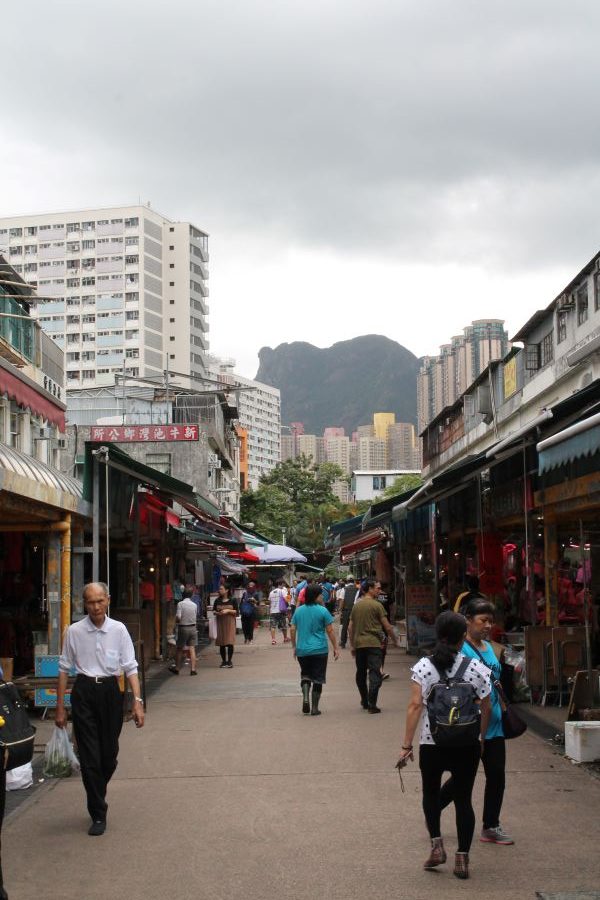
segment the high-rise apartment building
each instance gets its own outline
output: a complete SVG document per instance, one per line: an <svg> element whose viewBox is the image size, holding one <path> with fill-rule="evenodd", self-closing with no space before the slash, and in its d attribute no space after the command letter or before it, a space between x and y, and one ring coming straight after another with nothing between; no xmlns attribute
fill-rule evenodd
<svg viewBox="0 0 600 900"><path fill-rule="evenodd" d="M467 389L491 361L504 358L509 348L508 335L504 327L504 321L497 319L475 320L463 330L463 334L452 338L449 344L442 345L438 356L424 357L418 377L417 388L418 434L422 433L427 424L446 407L452 405Z"/></svg>
<svg viewBox="0 0 600 900"><path fill-rule="evenodd" d="M255 490L258 486L261 475L268 473L278 465L282 458L281 410L279 389L270 386L239 375L234 372L235 360L220 360L210 356L207 361L208 376L214 378L221 384L230 384L237 395L237 404L240 426L246 430L247 466L248 485Z"/></svg>
<svg viewBox="0 0 600 900"><path fill-rule="evenodd" d="M389 425L387 432L387 465L389 469L420 469L418 443L414 424L402 422Z"/></svg>
<svg viewBox="0 0 600 900"><path fill-rule="evenodd" d="M191 387L196 387L205 374L205 359L208 348L208 234L189 223L174 222L144 205L0 218L0 247L23 278L37 288L38 297L31 309L43 328L66 352L66 388L87 388L114 384L116 373L159 380L167 367L190 378Z"/></svg>
<svg viewBox="0 0 600 900"><path fill-rule="evenodd" d="M373 437L360 437L358 443L358 455L359 459L358 468L361 470L382 470L387 468L387 461L386 463L387 451L386 440Z"/></svg>
<svg viewBox="0 0 600 900"><path fill-rule="evenodd" d="M350 475L350 439L346 436L338 436L334 437L324 438L324 445L326 461L339 466L346 475Z"/></svg>
<svg viewBox="0 0 600 900"><path fill-rule="evenodd" d="M378 412L373 414L373 431L375 437L382 440L386 440L389 426L395 423L395 413Z"/></svg>
<svg viewBox="0 0 600 900"><path fill-rule="evenodd" d="M308 457L312 457L313 464L318 465L326 461L325 454L325 448L324 439L319 436L307 434L296 435L297 455L304 455Z"/></svg>

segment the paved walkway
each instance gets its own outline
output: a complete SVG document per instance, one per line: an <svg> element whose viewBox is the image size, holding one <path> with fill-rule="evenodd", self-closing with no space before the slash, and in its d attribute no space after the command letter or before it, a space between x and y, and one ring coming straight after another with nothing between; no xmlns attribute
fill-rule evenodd
<svg viewBox="0 0 600 900"><path fill-rule="evenodd" d="M184 898L197 895L214 900L256 900L283 896L292 900L390 898L421 900L435 894L451 900L474 890L487 900L534 900L535 893L599 889L600 782L564 760L535 735L527 735L510 745L507 797L502 821L517 839L514 848L473 843L471 882L457 882L448 866L431 874L421 868L428 847L420 804L420 780L416 763L405 772L406 793L401 793L394 765L403 725L410 661L402 651L392 651L387 668L392 677L381 687L382 716L369 716L360 709L353 679L353 661L347 650L339 662L330 664L320 717L301 716L297 666L287 645L273 647L262 629L255 647L237 646L233 670L218 668L219 658L213 647L203 651L197 679L184 674L168 679L152 698L146 727L140 732L131 724L124 726L119 767L109 789L109 829L101 838L88 838L83 790L78 778L42 787L9 818L3 838L6 881L11 900L80 900ZM455 849L451 812L443 820L449 850ZM481 777L476 788L476 809L481 810Z"/></svg>

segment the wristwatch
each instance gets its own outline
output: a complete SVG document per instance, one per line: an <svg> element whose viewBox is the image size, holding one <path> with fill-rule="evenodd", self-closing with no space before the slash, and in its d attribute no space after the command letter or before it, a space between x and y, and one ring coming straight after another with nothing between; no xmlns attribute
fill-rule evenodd
<svg viewBox="0 0 600 900"><path fill-rule="evenodd" d="M143 703L143 698L139 697L134 697L134 700L138 702Z"/></svg>

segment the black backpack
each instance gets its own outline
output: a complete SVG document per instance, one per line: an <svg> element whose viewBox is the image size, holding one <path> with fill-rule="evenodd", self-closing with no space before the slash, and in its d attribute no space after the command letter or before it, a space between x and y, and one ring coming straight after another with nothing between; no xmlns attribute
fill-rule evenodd
<svg viewBox="0 0 600 900"><path fill-rule="evenodd" d="M480 737L480 710L473 684L465 680L465 674L473 659L465 657L454 675L450 677L447 673L439 672L440 680L433 685L427 698L427 713L429 718L430 730L434 743L439 746L450 747L460 747L476 744Z"/></svg>
<svg viewBox="0 0 600 900"><path fill-rule="evenodd" d="M30 722L25 706L20 699L18 692L13 683L0 682L0 765L8 771L31 761L33 756L34 740L36 729Z"/></svg>

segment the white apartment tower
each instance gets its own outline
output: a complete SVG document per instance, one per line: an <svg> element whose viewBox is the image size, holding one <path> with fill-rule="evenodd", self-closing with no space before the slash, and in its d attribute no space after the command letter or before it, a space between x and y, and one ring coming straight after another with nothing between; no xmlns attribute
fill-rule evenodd
<svg viewBox="0 0 600 900"><path fill-rule="evenodd" d="M221 360L214 357L208 357L207 362L208 377L216 379L219 383L230 384L237 395L237 402L240 425L248 432L248 483L253 490L259 486L260 477L274 469L281 461L281 409L279 389L270 386L239 375L234 372L235 360Z"/></svg>
<svg viewBox="0 0 600 900"><path fill-rule="evenodd" d="M31 311L48 334L66 351L66 388L92 387L113 384L117 373L160 380L166 368L190 377L190 387L205 375L205 359L208 348L208 234L188 223L174 222L144 205L133 206L0 218L0 248L23 278L37 289L38 297Z"/></svg>

